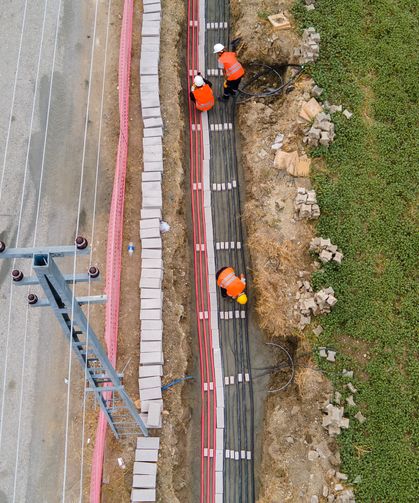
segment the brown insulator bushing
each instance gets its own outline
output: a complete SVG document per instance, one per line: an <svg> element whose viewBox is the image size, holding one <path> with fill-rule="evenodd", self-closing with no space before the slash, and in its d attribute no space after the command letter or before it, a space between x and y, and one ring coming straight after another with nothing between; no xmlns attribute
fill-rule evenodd
<svg viewBox="0 0 419 503"><path fill-rule="evenodd" d="M38 299L37 295L36 295L32 293L30 294L28 294L27 299L29 304L32 305L37 303Z"/></svg>
<svg viewBox="0 0 419 503"><path fill-rule="evenodd" d="M91 266L88 271L89 276L93 279L93 278L97 278L99 276L100 272L98 268L94 266Z"/></svg>
<svg viewBox="0 0 419 503"><path fill-rule="evenodd" d="M88 242L87 239L81 236L78 236L75 241L75 242L77 249L81 250L86 248L88 246Z"/></svg>
<svg viewBox="0 0 419 503"><path fill-rule="evenodd" d="M12 277L13 281L18 282L22 280L24 276L22 271L18 270L19 269L14 269L11 274L12 274Z"/></svg>

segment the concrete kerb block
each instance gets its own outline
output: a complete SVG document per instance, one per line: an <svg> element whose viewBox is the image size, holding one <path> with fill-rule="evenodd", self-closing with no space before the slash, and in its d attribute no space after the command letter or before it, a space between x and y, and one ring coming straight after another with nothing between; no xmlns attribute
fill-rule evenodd
<svg viewBox="0 0 419 503"><path fill-rule="evenodd" d="M158 460L158 450L156 449L149 449L151 450L143 449L137 449L135 452L135 462L143 462L156 463Z"/></svg>
<svg viewBox="0 0 419 503"><path fill-rule="evenodd" d="M154 437L148 436L150 437L138 437L137 440L137 449L156 450L160 449L160 438L158 437Z"/></svg>
<svg viewBox="0 0 419 503"><path fill-rule="evenodd" d="M152 118L161 117L161 111L160 107L153 107L151 108L145 108L142 112L143 119L146 118Z"/></svg>
<svg viewBox="0 0 419 503"><path fill-rule="evenodd" d="M160 20L153 20L155 21L148 20L143 17L142 30L142 38L149 37L159 37L160 35ZM156 12L161 12L161 10L159 11L153 11Z"/></svg>
<svg viewBox="0 0 419 503"><path fill-rule="evenodd" d="M143 119L144 127L147 128L161 127L163 126L163 122L161 117L157 117L159 118L149 118Z"/></svg>
<svg viewBox="0 0 419 503"><path fill-rule="evenodd" d="M140 336L141 341L162 341L162 331L160 330L142 330Z"/></svg>
<svg viewBox="0 0 419 503"><path fill-rule="evenodd" d="M152 4L160 3L159 0L143 0L143 5L147 5Z"/></svg>
<svg viewBox="0 0 419 503"><path fill-rule="evenodd" d="M139 378L139 388L140 390L152 388L161 388L161 377L159 376L152 376L154 377Z"/></svg>
<svg viewBox="0 0 419 503"><path fill-rule="evenodd" d="M156 137L144 137L143 140L143 147L150 146L155 146L162 145L162 138L158 136L154 136Z"/></svg>
<svg viewBox="0 0 419 503"><path fill-rule="evenodd" d="M163 269L163 263L162 259L142 259L141 264L142 269ZM152 307L147 307L148 310Z"/></svg>
<svg viewBox="0 0 419 503"><path fill-rule="evenodd" d="M156 289L142 288L140 292L140 298L143 299L161 299L163 298L163 294L161 289Z"/></svg>
<svg viewBox="0 0 419 503"><path fill-rule="evenodd" d="M149 108L160 107L160 102L158 90L157 91L149 92L145 92L141 94L141 107L144 108Z"/></svg>
<svg viewBox="0 0 419 503"><path fill-rule="evenodd" d="M143 239L152 238L156 238L160 237L160 229L158 228L147 228L145 229L140 229L140 238Z"/></svg>
<svg viewBox="0 0 419 503"><path fill-rule="evenodd" d="M225 407L224 398L224 389L222 386L218 386L217 389L217 407Z"/></svg>
<svg viewBox="0 0 419 503"><path fill-rule="evenodd" d="M140 87L140 88L141 93L153 92L158 88L158 84L153 83L149 82L141 82ZM144 61L143 64L145 67L149 66L153 66L153 64L146 64ZM156 56L154 57L158 58L158 52L156 52ZM150 54L154 55L154 53L148 53L146 54ZM156 117L160 117L160 113L159 115L155 116ZM154 66L158 66L156 62ZM150 118L148 117L143 117L143 119L146 118ZM140 64L140 69L141 67L141 62ZM141 79L142 80L143 76ZM159 107L154 107L157 108Z"/></svg>
<svg viewBox="0 0 419 503"><path fill-rule="evenodd" d="M223 472L224 462L223 450L219 449L217 449L216 452L216 472ZM225 431L221 429L220 431ZM217 446L218 448L218 444L217 442Z"/></svg>
<svg viewBox="0 0 419 503"><path fill-rule="evenodd" d="M216 421L217 428L224 428L224 408L222 407L217 407L217 412L216 410L217 418L217 423Z"/></svg>
<svg viewBox="0 0 419 503"><path fill-rule="evenodd" d="M156 475L148 474L143 474L139 475L137 474L133 476L133 488L155 488L156 486Z"/></svg>
<svg viewBox="0 0 419 503"><path fill-rule="evenodd" d="M134 462L133 473L137 475L143 474L146 475L153 475L157 473L157 464L155 463L139 462ZM150 437L146 437L144 438L148 438Z"/></svg>
<svg viewBox="0 0 419 503"><path fill-rule="evenodd" d="M141 245L142 243L142 247L146 249L148 248L157 249L161 249L162 247L162 242L161 238L154 238L150 239L143 239Z"/></svg>
<svg viewBox="0 0 419 503"><path fill-rule="evenodd" d="M161 320L143 320L141 323L141 329L144 330L163 330L163 324ZM160 363L158 362L157 362L155 363Z"/></svg>
<svg viewBox="0 0 419 503"><path fill-rule="evenodd" d="M163 172L163 162L161 161L157 161L159 162L144 162L144 163L143 167L145 172Z"/></svg>
<svg viewBox="0 0 419 503"><path fill-rule="evenodd" d="M160 352L154 353L150 353L146 352L148 353L141 353L140 356L140 364L143 365L157 365L155 364L163 365L164 363L164 358L162 353Z"/></svg>
<svg viewBox="0 0 419 503"><path fill-rule="evenodd" d="M160 404L160 405L163 409L163 400L161 399L159 400L148 400L141 402L141 414L149 413L148 412L150 404L154 403L155 404ZM145 368L147 368L146 366Z"/></svg>
<svg viewBox="0 0 419 503"><path fill-rule="evenodd" d="M149 75L158 75L158 65L141 65L140 68L140 76ZM143 107L150 103L150 107L151 106L157 106L157 101L155 98L153 102L147 101L141 102ZM147 94L151 94L151 92L147 92ZM141 93L142 95L146 93ZM155 104L151 105L151 103Z"/></svg>
<svg viewBox="0 0 419 503"><path fill-rule="evenodd" d="M147 278L156 278L162 280L163 278L163 273L161 269L143 269L141 275L142 277Z"/></svg>
<svg viewBox="0 0 419 503"><path fill-rule="evenodd" d="M220 349L213 349L214 361L214 365L215 369L219 368L222 369L222 362L221 353Z"/></svg>
<svg viewBox="0 0 419 503"><path fill-rule="evenodd" d="M160 127L156 128L149 128L144 130L143 133L144 138L153 137L162 137L163 135L163 129ZM160 170L163 171L163 169Z"/></svg>
<svg viewBox="0 0 419 503"><path fill-rule="evenodd" d="M162 281L161 279L157 278L152 278L142 277L140 280L140 288L145 288L149 289L153 288L157 289L161 289Z"/></svg>
<svg viewBox="0 0 419 503"><path fill-rule="evenodd" d="M143 502L155 502L156 500L156 490L154 489L141 489L133 488L131 494L131 501L132 503Z"/></svg>
<svg viewBox="0 0 419 503"><path fill-rule="evenodd" d="M160 365L150 365L146 366L140 366L139 369L139 377L147 377L160 376L160 378L163 374L162 366ZM146 413L146 410L142 411Z"/></svg>
<svg viewBox="0 0 419 503"><path fill-rule="evenodd" d="M161 172L142 172L142 181L157 181L161 183L162 181L162 176ZM159 217L160 219L162 218L160 217ZM155 209L158 210L160 209ZM161 210L160 213L161 215Z"/></svg>
<svg viewBox="0 0 419 503"><path fill-rule="evenodd" d="M215 367L215 376L216 386L218 389L221 385L222 388L224 382L223 371L222 367Z"/></svg>
<svg viewBox="0 0 419 503"><path fill-rule="evenodd" d="M154 12L152 13L147 13L143 14L143 21L160 21L161 19L161 12Z"/></svg>
<svg viewBox="0 0 419 503"><path fill-rule="evenodd" d="M161 387L158 387L154 388L140 389L140 401L147 400L161 399L162 397Z"/></svg>
<svg viewBox="0 0 419 503"><path fill-rule="evenodd" d="M157 402L150 402L149 408L148 412L147 425L150 428L157 428L161 427L161 419L162 405L156 401Z"/></svg>
<svg viewBox="0 0 419 503"><path fill-rule="evenodd" d="M162 310L160 309L141 309L140 312L140 320L161 320L162 318Z"/></svg>
<svg viewBox="0 0 419 503"><path fill-rule="evenodd" d="M143 159L144 157L144 162L155 162L162 161L163 157L163 150L161 146L148 146L144 148Z"/></svg>
<svg viewBox="0 0 419 503"><path fill-rule="evenodd" d="M223 494L223 473L221 472L216 472L216 493L219 494Z"/></svg>
<svg viewBox="0 0 419 503"><path fill-rule="evenodd" d="M159 3L155 3L151 4L146 4L143 6L143 10L144 14L148 13L157 12L161 12L161 4Z"/></svg>
<svg viewBox="0 0 419 503"><path fill-rule="evenodd" d="M141 212L141 219L154 219L156 218L160 220L162 217L161 210L157 209L142 209ZM143 173L143 175L145 174L147 173Z"/></svg>
<svg viewBox="0 0 419 503"><path fill-rule="evenodd" d="M140 352L142 353L155 352L162 352L163 350L162 345L162 341L145 341L141 340L140 347Z"/></svg>

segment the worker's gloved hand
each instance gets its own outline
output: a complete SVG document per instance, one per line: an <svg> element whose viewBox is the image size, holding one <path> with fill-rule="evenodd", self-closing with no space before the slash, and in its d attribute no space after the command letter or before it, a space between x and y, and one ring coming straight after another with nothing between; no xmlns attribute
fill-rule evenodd
<svg viewBox="0 0 419 503"><path fill-rule="evenodd" d="M237 37L231 41L231 47L233 51L234 52L235 52L237 48L241 41L241 37Z"/></svg>
<svg viewBox="0 0 419 503"><path fill-rule="evenodd" d="M224 80L223 87L226 88L227 88L227 80Z"/></svg>

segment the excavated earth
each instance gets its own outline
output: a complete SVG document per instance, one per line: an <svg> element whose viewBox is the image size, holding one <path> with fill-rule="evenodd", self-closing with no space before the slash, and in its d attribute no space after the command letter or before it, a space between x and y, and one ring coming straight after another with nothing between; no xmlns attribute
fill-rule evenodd
<svg viewBox="0 0 419 503"><path fill-rule="evenodd" d="M303 101L308 100L313 81L304 75L296 82L293 91L279 97L250 100L238 105L237 110L242 162L246 184L244 216L247 228L249 252L251 257L258 319L267 339L291 349L296 366L296 376L292 384L283 391L270 394L266 402L262 462L258 472L260 486L258 503L310 502L313 495L326 502L326 496L334 493L334 470L338 470L340 459L335 442L322 427L322 407L331 394L331 385L315 367L311 354L311 348L316 339L309 327L300 332L294 310L298 279L310 279L310 274L319 266L308 254L309 243L315 232L313 225L295 218L294 203L297 187L311 188L309 178L295 178L274 166L275 151L271 148L278 133L284 134L283 151L303 153L303 125L297 118ZM294 50L300 43L291 15L292 1L232 0L231 5L234 20L232 38L241 37L239 60L248 68L255 62L268 64L297 63L292 56ZM285 13L291 22L291 30L275 31L266 17L281 11ZM271 389L277 389L285 383L290 373L284 372L272 375ZM321 169L321 160L313 160L311 167L312 172ZM311 460L313 451L317 452L316 459Z"/></svg>

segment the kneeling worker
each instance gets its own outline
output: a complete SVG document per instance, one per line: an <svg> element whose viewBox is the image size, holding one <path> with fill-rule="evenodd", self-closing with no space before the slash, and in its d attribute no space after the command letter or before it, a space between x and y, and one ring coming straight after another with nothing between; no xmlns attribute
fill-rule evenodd
<svg viewBox="0 0 419 503"><path fill-rule="evenodd" d="M214 45L214 54L217 54L219 67L223 70L225 79L224 84L224 92L221 101L227 101L229 97L237 94L240 82L245 72L242 66L238 60L235 52L226 52L225 48L222 44L218 43Z"/></svg>
<svg viewBox="0 0 419 503"><path fill-rule="evenodd" d="M240 277L237 277L233 268L231 267L224 267L216 273L217 284L221 289L221 293L224 298L228 296L236 300L240 304L247 304L247 296L244 292L246 285L246 280L244 274L241 274Z"/></svg>
<svg viewBox="0 0 419 503"><path fill-rule="evenodd" d="M194 77L194 83L191 88L190 95L191 100L195 103L197 110L202 111L207 111L211 109L214 105L214 97L212 89L212 83L199 74Z"/></svg>

